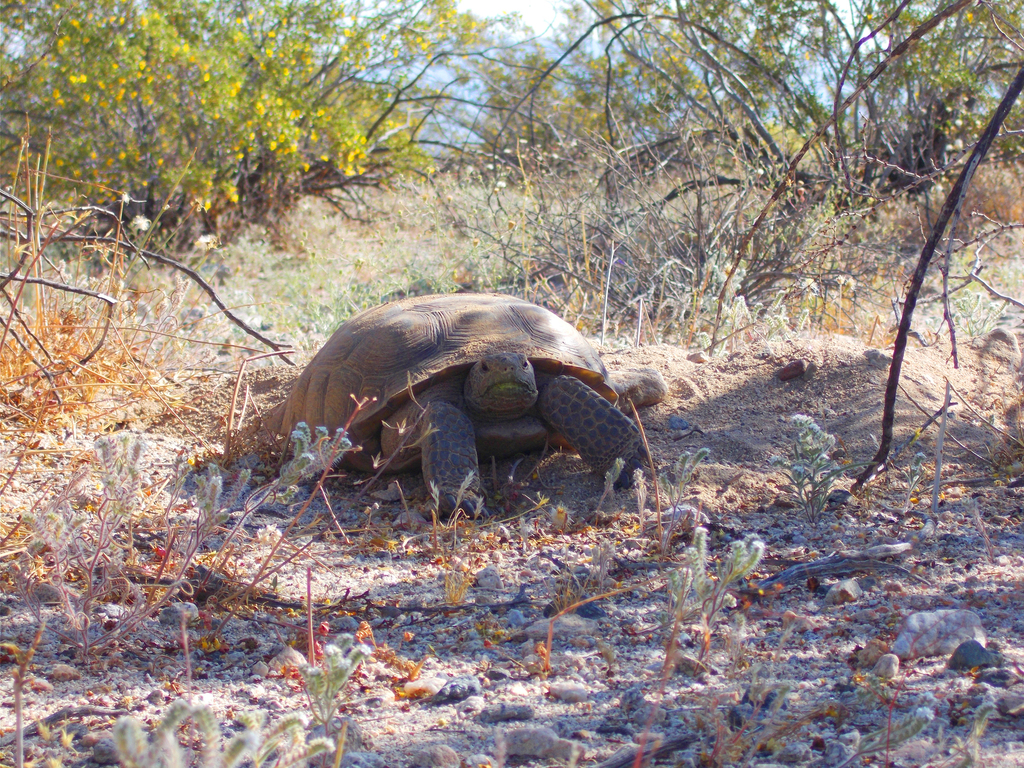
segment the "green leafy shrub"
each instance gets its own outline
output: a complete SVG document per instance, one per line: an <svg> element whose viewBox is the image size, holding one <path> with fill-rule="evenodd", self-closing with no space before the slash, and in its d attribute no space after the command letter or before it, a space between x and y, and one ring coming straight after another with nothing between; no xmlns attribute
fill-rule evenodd
<svg viewBox="0 0 1024 768"><path fill-rule="evenodd" d="M51 185L80 190L73 182L91 182L90 198L115 196L109 190L123 190L152 204L154 215L170 196L183 210L191 200L214 214L236 205L249 215L261 215L300 194L326 195L351 186L377 183L402 170L431 166L414 139L423 122L404 102L429 97L431 88L418 86L415 75L471 35L473 20L457 13L451 0L402 1L367 7L337 0L320 3L262 0L251 2L103 0L83 6L25 0L14 3L5 22L10 34L2 52L11 73L4 85L7 114L9 139L25 133L41 145L47 131L52 131ZM11 160L16 143L8 144L5 161Z"/></svg>

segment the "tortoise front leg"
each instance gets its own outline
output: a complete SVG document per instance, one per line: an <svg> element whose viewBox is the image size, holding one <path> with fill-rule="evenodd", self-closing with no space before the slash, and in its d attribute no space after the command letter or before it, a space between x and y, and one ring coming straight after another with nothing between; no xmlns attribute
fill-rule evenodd
<svg viewBox="0 0 1024 768"><path fill-rule="evenodd" d="M630 487L635 470L646 466L646 454L639 430L629 418L596 392L576 378L562 375L553 379L544 388L538 400L542 417L577 450L581 456L597 473L602 474L611 468L617 458L622 458L625 463L622 472L615 484L615 488Z"/></svg>
<svg viewBox="0 0 1024 768"><path fill-rule="evenodd" d="M438 502L443 512L455 513L460 489L468 476L472 476L459 507L472 517L484 514L485 510L481 499L479 466L473 424L467 415L450 403L442 401L429 402L420 422L420 443L422 455L422 472L428 487L435 486L438 491Z"/></svg>

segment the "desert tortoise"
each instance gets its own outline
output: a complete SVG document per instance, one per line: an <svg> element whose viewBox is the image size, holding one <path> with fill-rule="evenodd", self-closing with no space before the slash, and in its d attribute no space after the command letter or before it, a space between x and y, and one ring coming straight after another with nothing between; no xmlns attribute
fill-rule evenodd
<svg viewBox="0 0 1024 768"><path fill-rule="evenodd" d="M472 513L480 512L478 455L502 457L542 447L548 441L575 449L596 472L606 472L620 456L626 462L619 483L628 485L636 468L647 465L639 429L614 403L623 398L639 406L660 402L667 392L663 378L654 368L610 375L597 352L575 328L549 311L524 300L503 295L459 294L407 298L363 311L342 324L303 371L290 394L270 420L285 435L299 422L334 430L349 424L349 438L363 450L346 453L343 464L368 471L388 460L387 470L396 472L421 466L426 483L436 485L442 507L451 512L464 479L474 473L462 506ZM353 416L357 398L369 401Z"/></svg>

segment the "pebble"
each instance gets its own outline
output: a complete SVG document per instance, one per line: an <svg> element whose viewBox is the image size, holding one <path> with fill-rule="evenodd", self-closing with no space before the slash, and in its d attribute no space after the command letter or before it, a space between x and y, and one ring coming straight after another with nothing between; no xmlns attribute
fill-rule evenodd
<svg viewBox="0 0 1024 768"><path fill-rule="evenodd" d="M899 657L891 653L887 653L879 657L872 670L872 673L883 680L888 680L893 678L898 673L900 665L900 661Z"/></svg>
<svg viewBox="0 0 1024 768"><path fill-rule="evenodd" d="M60 604L63 600L61 590L50 583L42 582L34 586L31 590L31 596L33 600L46 605Z"/></svg>
<svg viewBox="0 0 1024 768"><path fill-rule="evenodd" d="M476 676L464 675L451 678L431 699L431 703L460 702L472 696L480 696L482 692L482 687Z"/></svg>
<svg viewBox="0 0 1024 768"><path fill-rule="evenodd" d="M467 757L465 763L467 768L493 768L493 764L491 758L487 755L478 753Z"/></svg>
<svg viewBox="0 0 1024 768"><path fill-rule="evenodd" d="M997 709L1003 716L1018 717L1024 714L1024 696L1017 694L1007 694L1000 698L997 703Z"/></svg>
<svg viewBox="0 0 1024 768"><path fill-rule="evenodd" d="M180 627L183 617L187 625L199 618L199 609L194 603L186 602L176 602L165 607L160 611L159 618L159 623L165 626L174 627Z"/></svg>
<svg viewBox="0 0 1024 768"><path fill-rule="evenodd" d="M948 662L948 668L955 670L969 670L977 668L994 668L1003 666L1003 657L998 653L990 651L977 641L972 639L961 643L955 649Z"/></svg>
<svg viewBox="0 0 1024 768"><path fill-rule="evenodd" d="M486 702L483 696L471 696L458 703L457 710L461 713L468 716L475 715L483 710L486 705Z"/></svg>
<svg viewBox="0 0 1024 768"><path fill-rule="evenodd" d="M279 674L286 669L297 669L306 663L305 657L295 649L289 646L285 646L269 661L269 671Z"/></svg>
<svg viewBox="0 0 1024 768"><path fill-rule="evenodd" d="M869 349L862 353L870 366L879 370L888 368L892 361L891 356L878 349Z"/></svg>
<svg viewBox="0 0 1024 768"><path fill-rule="evenodd" d="M851 578L844 579L832 585L828 590L825 596L824 601L826 605L838 605L854 602L863 596L863 591L856 579Z"/></svg>
<svg viewBox="0 0 1024 768"><path fill-rule="evenodd" d="M77 669L66 664L55 664L52 668L47 676L51 681L58 682L63 682L77 680L81 678L81 674Z"/></svg>
<svg viewBox="0 0 1024 768"><path fill-rule="evenodd" d="M496 591L504 590L504 585L498 570L495 566L491 565L482 569L476 574L475 579L476 586L481 589Z"/></svg>
<svg viewBox="0 0 1024 768"><path fill-rule="evenodd" d="M975 679L976 682L986 684L996 688L1008 688L1021 682L1021 676L1012 670L1004 668L998 669L984 669L978 673Z"/></svg>
<svg viewBox="0 0 1024 768"><path fill-rule="evenodd" d="M776 372L776 375L779 380L785 382L795 379L804 375L807 369L807 362L801 359L797 359L787 364Z"/></svg>
<svg viewBox="0 0 1024 768"><path fill-rule="evenodd" d="M711 359L707 353L702 351L687 354L687 360L696 364L703 364L709 362Z"/></svg>
<svg viewBox="0 0 1024 768"><path fill-rule="evenodd" d="M437 676L421 678L407 682L403 687L404 693L411 698L419 698L436 695L441 690L449 680L445 677Z"/></svg>
<svg viewBox="0 0 1024 768"><path fill-rule="evenodd" d="M668 417L667 424L668 429L683 431L688 431L691 427L690 423L685 419L675 414L672 414Z"/></svg>
<svg viewBox="0 0 1024 768"><path fill-rule="evenodd" d="M905 619L899 634L891 649L902 660L951 654L962 641L974 639L984 643L986 636L980 618L975 612L964 609L942 609L928 612L920 612L912 614Z"/></svg>
<svg viewBox="0 0 1024 768"><path fill-rule="evenodd" d="M512 756L551 758L562 760L570 759L577 746L573 741L560 738L553 729L546 727L532 727L519 729L505 734L505 740L506 754Z"/></svg>
<svg viewBox="0 0 1024 768"><path fill-rule="evenodd" d="M857 663L860 668L865 669L874 666L882 656L888 652L887 644L883 641L877 638L873 638L866 643L864 648L857 652Z"/></svg>
<svg viewBox="0 0 1024 768"><path fill-rule="evenodd" d="M510 609L505 615L506 622L510 628L517 629L526 625L527 624L527 620L523 612L518 609Z"/></svg>
<svg viewBox="0 0 1024 768"><path fill-rule="evenodd" d="M358 629L360 625L359 621L352 616L347 615L339 618L336 622L336 627L339 632L354 632Z"/></svg>
<svg viewBox="0 0 1024 768"><path fill-rule="evenodd" d="M265 677L269 674L270 670L269 666L264 661L259 661L253 665L251 672L253 677Z"/></svg>
<svg viewBox="0 0 1024 768"><path fill-rule="evenodd" d="M806 765L811 760L811 746L802 742L790 742L784 746L774 755L774 759L780 763L789 764L797 764Z"/></svg>
<svg viewBox="0 0 1024 768"><path fill-rule="evenodd" d="M341 762L341 768L386 768L386 762L382 757L374 753L370 752L355 751L351 752L346 751Z"/></svg>
<svg viewBox="0 0 1024 768"><path fill-rule="evenodd" d="M586 619L576 614L565 614L554 621L553 638L562 641L584 636L591 637L597 632L597 623L592 620ZM524 632L530 640L547 640L551 620L538 620L525 628Z"/></svg>
<svg viewBox="0 0 1024 768"><path fill-rule="evenodd" d="M484 709L478 716L478 720L483 723L494 723L512 721L520 721L529 720L534 717L534 710L530 705L522 704L517 705L501 703Z"/></svg>
<svg viewBox="0 0 1024 768"><path fill-rule="evenodd" d="M549 685L548 692L551 697L568 703L581 703L589 700L590 694L586 687L579 683L563 682L557 682Z"/></svg>
<svg viewBox="0 0 1024 768"><path fill-rule="evenodd" d="M115 765L119 762L117 749L113 738L109 737L103 737L96 742L92 750L92 758L94 762L100 765Z"/></svg>
<svg viewBox="0 0 1024 768"><path fill-rule="evenodd" d="M416 750L411 756L411 765L417 768L459 768L461 760L457 752L449 746L442 744L435 744Z"/></svg>

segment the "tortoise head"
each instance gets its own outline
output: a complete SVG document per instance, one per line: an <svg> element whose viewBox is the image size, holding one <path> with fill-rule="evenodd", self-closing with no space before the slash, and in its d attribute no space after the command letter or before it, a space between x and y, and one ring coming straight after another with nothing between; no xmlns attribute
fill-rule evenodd
<svg viewBox="0 0 1024 768"><path fill-rule="evenodd" d="M468 373L464 389L464 394L467 406L475 415L497 420L511 420L523 415L536 401L538 393L533 366L525 355L517 353L502 353L483 357L475 363Z"/></svg>

